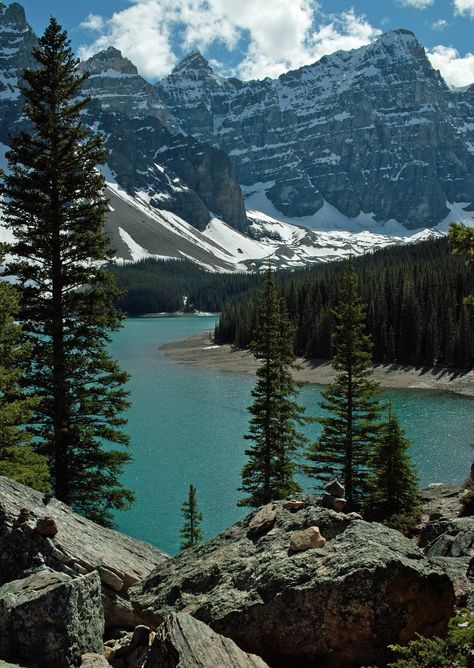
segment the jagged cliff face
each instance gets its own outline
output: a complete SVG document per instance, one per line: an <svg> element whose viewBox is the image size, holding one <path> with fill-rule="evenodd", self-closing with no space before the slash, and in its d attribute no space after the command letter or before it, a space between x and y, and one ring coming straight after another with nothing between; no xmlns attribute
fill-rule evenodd
<svg viewBox="0 0 474 668"><path fill-rule="evenodd" d="M361 213L373 213L379 222L395 219L411 228L434 226L448 214L446 202L474 202L474 157L473 92L452 92L430 64L423 49L411 32L399 30L385 35L371 45L349 52L340 52L324 57L317 63L283 75L277 79L245 82L217 77L200 54L194 51L178 65L171 75L156 85L176 120L186 132L224 149L234 160L240 182L247 187L263 183L267 196L277 209L287 216L310 216L322 208L324 199L348 217L355 218Z"/></svg>
<svg viewBox="0 0 474 668"><path fill-rule="evenodd" d="M8 135L12 125L18 118L21 112L22 103L18 86L23 69L32 66L33 60L31 52L38 42L36 36L27 22L23 7L17 3L6 5L0 1L0 117L2 121L0 125L0 142L8 143Z"/></svg>

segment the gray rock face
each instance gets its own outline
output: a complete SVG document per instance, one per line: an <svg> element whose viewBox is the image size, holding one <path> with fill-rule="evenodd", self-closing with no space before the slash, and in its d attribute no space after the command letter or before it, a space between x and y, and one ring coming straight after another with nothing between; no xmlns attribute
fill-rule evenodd
<svg viewBox="0 0 474 668"><path fill-rule="evenodd" d="M104 626L100 581L97 572L72 578L64 574L43 570L20 580L16 580L0 587L0 656L6 659L37 662L40 668L72 668L81 664L81 655L87 652L101 652Z"/></svg>
<svg viewBox="0 0 474 668"><path fill-rule="evenodd" d="M107 626L123 624L132 627L138 622L128 600L128 588L149 574L161 561L168 559L166 555L150 545L98 525L72 512L70 508L53 498L45 507L42 494L13 481L0 477L0 584L23 577L27 573L45 565L56 571L72 575L98 571L103 587ZM47 515L55 520L59 532L53 537L45 537L36 530L36 522ZM28 513L21 516L23 521L19 525L17 521L22 509L28 509ZM119 581L122 587L117 592Z"/></svg>
<svg viewBox="0 0 474 668"><path fill-rule="evenodd" d="M0 71L1 75L0 82L0 117L2 121L0 125L0 139L4 144L8 144L8 134L12 126L17 120L21 112L22 102L18 86L19 79L24 68L33 66L33 59L31 53L32 48L37 45L37 38L33 31L26 21L25 12L22 6L15 2L7 5L0 1Z"/></svg>
<svg viewBox="0 0 474 668"><path fill-rule="evenodd" d="M243 650L259 655L273 667L317 665L321 667L342 668L357 665L384 665L387 644L408 641L417 632L428 635L444 633L448 619L453 613L454 595L452 583L440 569L432 564L414 544L397 532L377 524L349 520L349 516L318 507L315 497L308 497L305 507L295 512L280 506L273 528L258 538L248 537L248 530L252 515L205 545L159 566L151 575L130 591L131 601L141 615L157 626L170 612L186 612L209 624L215 631L233 639ZM289 551L291 532L306 529L316 525L327 542L323 548L294 553Z"/></svg>
<svg viewBox="0 0 474 668"><path fill-rule="evenodd" d="M411 32L398 30L386 34L368 46L348 52L339 52L324 57L316 63L282 75L277 79L245 82L217 77L202 56L195 52L182 61L170 76L157 84L158 91L183 129L201 140L223 148L234 160L240 181L251 194L253 184L263 183L268 198L286 216L306 216L318 211L325 200L349 217L357 217L361 212L374 214L379 222L395 219L411 228L435 225L449 213L445 202L474 202L474 132L472 127L474 91L454 92L447 87L439 73L432 68L423 49Z"/></svg>
<svg viewBox="0 0 474 668"><path fill-rule="evenodd" d="M215 633L205 624L186 614L171 614L160 627L145 664L143 668L216 668L221 666L231 668L266 668L267 664L257 656L249 654L243 651L231 640Z"/></svg>
<svg viewBox="0 0 474 668"><path fill-rule="evenodd" d="M84 86L84 91L100 104L102 109L122 113L129 117L155 117L165 123L170 123L170 128L175 129L169 118L169 115L162 100L156 88L139 75L137 69L130 60L123 57L120 51L110 46L81 64L81 69L90 75Z"/></svg>
<svg viewBox="0 0 474 668"><path fill-rule="evenodd" d="M248 228L243 199L232 162L223 151L179 133L179 127L171 118L163 103L156 87L139 76L135 66L116 49L109 47L83 63L80 68L91 73L83 89L93 100L87 115L90 125L104 133L110 154L108 163L119 184L130 194L145 193L151 205L175 213L202 231L211 219L211 212L242 232Z"/></svg>

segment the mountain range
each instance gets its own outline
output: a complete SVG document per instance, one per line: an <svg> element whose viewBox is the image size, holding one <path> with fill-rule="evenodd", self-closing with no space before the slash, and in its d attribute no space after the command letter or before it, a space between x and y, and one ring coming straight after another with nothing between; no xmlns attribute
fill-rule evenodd
<svg viewBox="0 0 474 668"><path fill-rule="evenodd" d="M294 267L367 251L377 247L442 234L451 220L474 223L474 85L461 89L450 88L431 64L413 33L402 29L386 33L369 46L325 56L315 63L272 79L246 81L218 76L198 50L185 57L166 78L154 84L141 77L134 65L112 46L79 65L90 74L84 90L92 99L83 121L104 134L110 157L104 169L111 204L107 227L118 258L129 260L151 256L189 258L214 271L251 270L270 260L279 267ZM35 64L30 53L37 40L19 3L0 4L0 139L6 151L10 134L22 128L22 100L18 85L22 70Z"/></svg>

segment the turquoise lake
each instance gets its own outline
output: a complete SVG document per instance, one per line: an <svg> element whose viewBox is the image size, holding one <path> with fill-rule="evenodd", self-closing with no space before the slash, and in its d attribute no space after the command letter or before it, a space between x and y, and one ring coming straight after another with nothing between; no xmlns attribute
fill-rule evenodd
<svg viewBox="0 0 474 668"><path fill-rule="evenodd" d="M246 510L237 507L240 472L245 459L244 451L247 445L243 438L248 424L247 408L255 378L250 375L199 369L178 364L170 359L160 350L160 346L215 327L215 317L184 317L128 319L109 345L111 353L131 376L129 384L132 405L127 415L133 461L125 471L124 484L136 493L137 500L131 511L116 514L118 530L151 543L172 555L179 550L179 531L182 525L181 507L190 483L196 485L199 504L204 517L202 527L205 537L210 538L246 514ZM421 390L384 391L383 396L391 401L413 445L411 451L422 485L434 482L457 482L466 477L474 455L474 400L457 395ZM302 388L300 399L309 416L319 415L320 386L308 385ZM312 440L319 434L319 426L311 423L305 430ZM302 480L306 491L311 491L312 481Z"/></svg>

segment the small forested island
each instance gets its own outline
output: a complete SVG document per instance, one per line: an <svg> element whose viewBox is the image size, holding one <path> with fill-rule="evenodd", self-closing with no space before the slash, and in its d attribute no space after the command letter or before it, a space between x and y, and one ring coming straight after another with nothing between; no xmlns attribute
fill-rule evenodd
<svg viewBox="0 0 474 668"><path fill-rule="evenodd" d="M222 100L248 84L216 76L199 52L189 54L164 83L150 84L112 45L84 62L76 60L67 31L52 16L41 38L36 38L19 3L0 4L0 44L8 63L0 87L6 161L1 175L0 386L0 668L437 668L474 667L474 466L472 454L472 368L474 360L474 228L457 219L446 230L406 239L387 234L366 248L371 232L323 237L303 226L276 220L247 206L237 177L250 179L245 162L231 160L245 149L224 150L206 142L205 118L218 85ZM420 465L407 427L419 417L408 396L385 393L376 367L444 376L435 388L459 393L444 409L452 421L443 441L433 416ZM448 95L410 31L398 30L336 59L399 63L409 57ZM250 361L254 376L229 375L225 397L217 377L195 366L186 374L177 361L194 362L176 350L217 351L227 345ZM144 347L138 350L133 327L115 359L124 323L138 315L210 313L211 331L202 332L198 321L186 342L176 343L174 321L140 318ZM282 213L309 212L319 191L303 204L310 185L289 186L303 177L292 171L265 191ZM200 76L208 81L209 105L199 112L204 128L198 139L190 131L193 95L187 96L189 117L183 116L180 88L190 84L195 95ZM406 215L407 229L414 229L422 216L441 225L445 209L430 199ZM320 364L331 370L304 398L300 368ZM329 180L325 194L340 206L318 203L340 221L347 204ZM298 74L247 83L271 88ZM341 162L324 148L320 164L333 167ZM150 379L158 368L158 384L170 383L158 397ZM162 448L170 415L172 450ZM103 18L90 14L87 25L100 30ZM147 175L156 191L140 189L138 181ZM128 374L132 348L139 373ZM215 417L233 409L223 429ZM133 411L133 402L142 403L148 419ZM183 447L179 430L195 437ZM365 217L348 207L346 220ZM205 439L198 437L202 424L210 428ZM245 426L237 440L232 430Z"/></svg>

